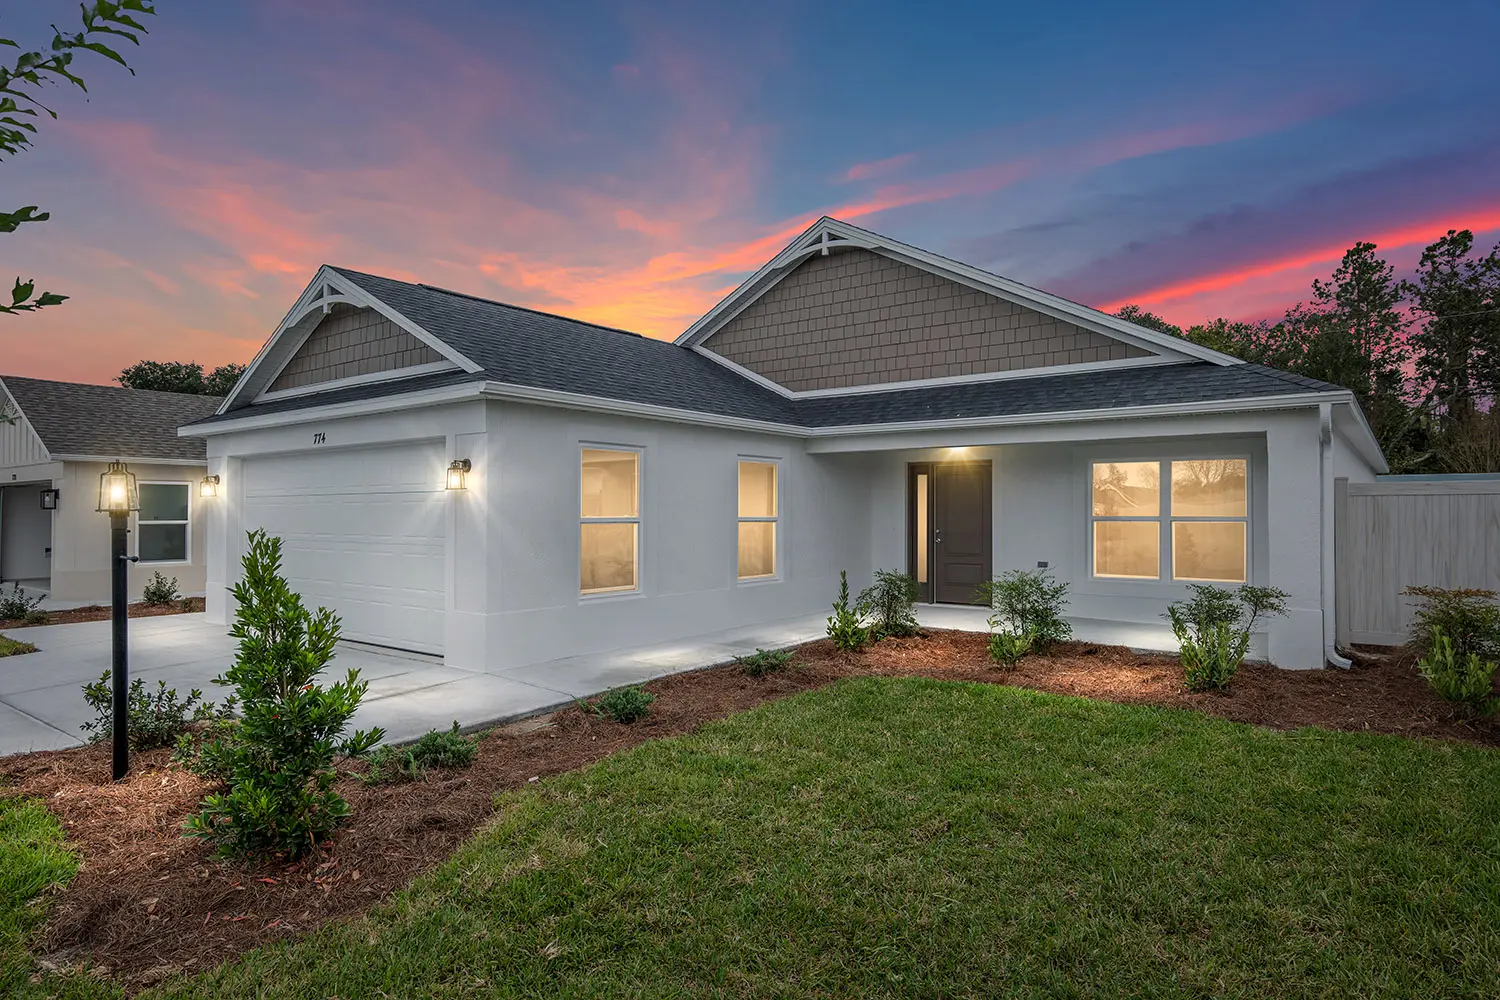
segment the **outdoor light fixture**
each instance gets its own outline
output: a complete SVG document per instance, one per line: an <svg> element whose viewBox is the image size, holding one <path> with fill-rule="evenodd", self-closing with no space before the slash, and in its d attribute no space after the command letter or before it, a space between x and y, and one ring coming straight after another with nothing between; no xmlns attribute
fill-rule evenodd
<svg viewBox="0 0 1500 1000"><path fill-rule="evenodd" d="M123 461L110 462L101 478L97 511L110 515L112 615L112 774L117 781L126 777L129 765L129 735L127 703L128 681L127 600L128 563L134 561L126 552L130 512L140 510L136 478Z"/></svg>
<svg viewBox="0 0 1500 1000"><path fill-rule="evenodd" d="M467 473L471 470L472 466L470 459L453 460L453 462L447 467L445 489L450 490L463 490L467 488L466 479Z"/></svg>
<svg viewBox="0 0 1500 1000"><path fill-rule="evenodd" d="M215 498L218 494L218 487L221 480L219 475L208 475L203 478L200 483L199 494L201 498Z"/></svg>
<svg viewBox="0 0 1500 1000"><path fill-rule="evenodd" d="M131 511L139 510L139 498L135 475L129 471L125 463L117 461L109 463L107 470L100 476L100 490L97 511L115 516L126 517Z"/></svg>
<svg viewBox="0 0 1500 1000"><path fill-rule="evenodd" d="M54 511L58 509L60 494L60 490L54 488L49 489L43 489L40 493L40 505L42 510Z"/></svg>

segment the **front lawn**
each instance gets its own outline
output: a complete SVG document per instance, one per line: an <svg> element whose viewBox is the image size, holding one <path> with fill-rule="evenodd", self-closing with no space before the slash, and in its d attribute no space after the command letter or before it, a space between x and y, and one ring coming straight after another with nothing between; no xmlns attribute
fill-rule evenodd
<svg viewBox="0 0 1500 1000"><path fill-rule="evenodd" d="M64 845L61 826L41 803L21 798L0 797L0 996L20 996L29 985L30 961L24 950L24 943L45 915L44 906L48 889L71 878L77 867L76 861Z"/></svg>
<svg viewBox="0 0 1500 1000"><path fill-rule="evenodd" d="M1013 996L1492 997L1500 948L1500 756L1475 746L1319 730L1271 731L1171 709L1109 704L997 686L895 678L854 678L713 723L684 738L656 741L502 797L497 820L441 868L366 918L329 926L308 938L258 950L220 969L159 987L169 996Z"/></svg>
<svg viewBox="0 0 1500 1000"><path fill-rule="evenodd" d="M37 647L33 644L12 639L0 634L0 657L16 655L36 652Z"/></svg>

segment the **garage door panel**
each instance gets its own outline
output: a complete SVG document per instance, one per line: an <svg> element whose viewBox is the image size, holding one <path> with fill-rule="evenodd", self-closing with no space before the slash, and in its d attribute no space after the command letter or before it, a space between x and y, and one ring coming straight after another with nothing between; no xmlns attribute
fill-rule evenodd
<svg viewBox="0 0 1500 1000"><path fill-rule="evenodd" d="M442 489L443 447L436 443L255 459L245 463L243 519L247 530L258 527L283 539L283 572L309 607L325 606L340 614L345 638L429 652L441 652L445 600L447 497Z"/></svg>

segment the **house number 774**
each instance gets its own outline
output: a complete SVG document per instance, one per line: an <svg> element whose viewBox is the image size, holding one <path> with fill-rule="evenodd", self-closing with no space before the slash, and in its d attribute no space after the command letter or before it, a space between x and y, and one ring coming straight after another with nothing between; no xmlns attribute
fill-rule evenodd
<svg viewBox="0 0 1500 1000"><path fill-rule="evenodd" d="M326 437L324 432L313 432L313 444L318 445L324 444L326 441Z"/></svg>

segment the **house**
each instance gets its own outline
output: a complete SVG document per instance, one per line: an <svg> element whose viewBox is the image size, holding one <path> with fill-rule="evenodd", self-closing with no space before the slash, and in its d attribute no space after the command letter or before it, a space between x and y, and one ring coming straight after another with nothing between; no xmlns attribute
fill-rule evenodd
<svg viewBox="0 0 1500 1000"><path fill-rule="evenodd" d="M285 571L309 602L337 609L349 639L443 655L453 666L494 669L706 633L825 611L844 569L857 585L878 568L908 568L927 602L969 603L977 584L1004 569L1044 567L1072 585L1070 614L1082 623L1160 623L1164 608L1194 581L1257 582L1289 591L1291 615L1268 624L1260 651L1285 667L1321 667L1333 645L1332 497L1335 478L1370 479L1386 464L1350 392L1229 357L827 217L813 225L672 343L433 287L323 266L216 414L181 430L208 438L208 467L224 484L208 518L208 615L223 622L246 531L260 527L286 540Z"/></svg>
<svg viewBox="0 0 1500 1000"><path fill-rule="evenodd" d="M219 398L0 375L0 411L10 419L0 422L0 580L49 597L53 605L107 603L111 597L109 518L97 512L100 477L110 461L124 460L137 477L141 508L130 524L130 553L140 558L129 570L130 597L136 600L154 571L176 579L184 596L203 594L205 582L205 527L199 489L206 472L204 439L178 435L178 425L211 416L223 401Z"/></svg>

